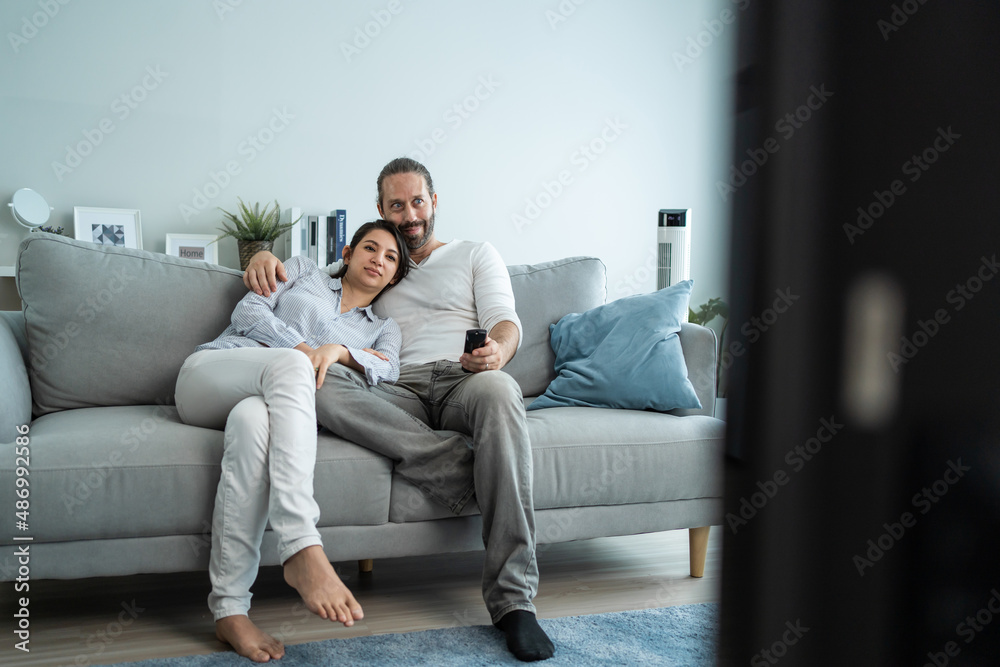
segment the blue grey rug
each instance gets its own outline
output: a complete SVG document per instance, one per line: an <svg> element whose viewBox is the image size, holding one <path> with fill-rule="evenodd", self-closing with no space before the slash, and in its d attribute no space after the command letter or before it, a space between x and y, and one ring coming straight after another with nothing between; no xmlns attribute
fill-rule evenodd
<svg viewBox="0 0 1000 667"><path fill-rule="evenodd" d="M709 666L714 664L718 623L718 604L710 603L552 619L540 619L540 624L556 645L554 658L536 664L545 667L615 665ZM278 667L369 665L424 665L436 667L460 667L504 665L523 665L507 651L503 634L491 626L474 626L314 642L287 646L284 658L270 663ZM211 655L158 659L118 664L132 667L246 667L254 663L231 652L219 652Z"/></svg>

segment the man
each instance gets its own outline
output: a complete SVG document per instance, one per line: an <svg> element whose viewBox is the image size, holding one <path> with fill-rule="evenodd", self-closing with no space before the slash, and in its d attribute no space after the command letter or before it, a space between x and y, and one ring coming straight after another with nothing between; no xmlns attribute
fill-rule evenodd
<svg viewBox="0 0 1000 667"><path fill-rule="evenodd" d="M430 174L422 164L408 158L397 158L384 167L378 178L377 212L401 231L411 252L410 275L373 305L378 316L392 316L403 332L400 378L395 385L368 386L362 377L346 368L330 369L317 396L317 418L329 430L394 459L397 472L458 514L474 493L481 512L486 553L483 576L483 595L494 625L506 633L507 645L517 658L526 661L547 659L554 654L554 646L538 624L532 600L537 590L538 573L535 550L531 455L521 393L514 379L500 371L515 354L521 337L507 267L490 243L440 242L434 232L437 197ZM256 255L243 276L248 287L266 296L283 278L283 268L270 252ZM466 329L487 329L486 345L467 354L463 350Z"/></svg>

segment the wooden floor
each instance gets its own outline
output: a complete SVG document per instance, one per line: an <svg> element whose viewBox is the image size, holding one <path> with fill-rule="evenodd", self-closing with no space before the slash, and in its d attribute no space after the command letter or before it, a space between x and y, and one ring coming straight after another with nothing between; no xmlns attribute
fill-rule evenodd
<svg viewBox="0 0 1000 667"><path fill-rule="evenodd" d="M30 654L14 649L9 628L0 647L0 665L92 665L223 651L228 649L214 638L214 625L205 603L209 588L207 572L63 581L32 581L30 592ZM337 638L491 623L480 594L482 552L428 557L376 560L372 575L359 575L356 562L335 564L337 570L364 608L366 617L350 629L318 618L308 612L282 578L280 567L263 568L255 586L251 618L268 632L291 644ZM535 601L540 619L715 601L720 600L721 528L712 527L704 578L689 577L687 530L541 546L539 553L540 585ZM8 629L14 610L13 582L0 583L3 626Z"/></svg>

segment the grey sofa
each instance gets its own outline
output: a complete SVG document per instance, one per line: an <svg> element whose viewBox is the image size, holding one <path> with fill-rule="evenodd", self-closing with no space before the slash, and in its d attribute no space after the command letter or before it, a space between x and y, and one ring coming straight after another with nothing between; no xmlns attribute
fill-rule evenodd
<svg viewBox="0 0 1000 667"><path fill-rule="evenodd" d="M172 403L175 378L182 362L195 346L223 330L234 305L245 293L238 271L149 252L102 246L35 232L19 247L17 266L23 312L4 312L0 318L0 496L0 581L18 577L18 549L29 543L31 578L74 578L207 569L211 518L223 444L222 432L182 424ZM692 575L701 576L709 525L722 523L723 422L713 417L716 358L715 336L709 329L685 323L680 335L688 370L704 409L673 414L596 408L555 408L527 412L533 452L537 538L540 544L686 528L691 529ZM457 518L393 473L392 461L323 431L319 442L314 490L321 509L319 528L331 561L482 550L480 517L474 502ZM598 259L577 257L535 265L509 266L524 337L520 351L506 369L519 383L527 400L542 393L554 374L547 327L568 312L582 312L605 302L605 267ZM29 470L27 530L19 530L15 513L17 465ZM28 425L28 460L16 458L17 426ZM266 532L262 564L277 564L274 535ZM32 536L32 542L14 541L14 536Z"/></svg>

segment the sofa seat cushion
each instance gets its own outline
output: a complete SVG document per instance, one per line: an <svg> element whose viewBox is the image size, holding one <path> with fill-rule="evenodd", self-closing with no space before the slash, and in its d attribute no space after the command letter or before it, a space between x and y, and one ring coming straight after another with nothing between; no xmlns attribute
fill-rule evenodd
<svg viewBox="0 0 1000 667"><path fill-rule="evenodd" d="M533 492L536 509L657 502L722 496L725 422L701 415L681 417L649 411L574 407L562 407L529 411L527 419L533 450L534 477Z"/></svg>
<svg viewBox="0 0 1000 667"><path fill-rule="evenodd" d="M77 409L48 414L30 424L30 534L38 541L209 534L223 450L223 432L182 424L173 406L144 405ZM321 509L320 526L380 524L388 521L391 461L326 433L319 438L314 492ZM13 507L13 456L0 463L0 488L10 490L7 507ZM6 532L0 542L10 544L12 531Z"/></svg>
<svg viewBox="0 0 1000 667"><path fill-rule="evenodd" d="M677 416L654 412L613 409L569 407L544 409L528 412L527 419L533 454L533 495L535 510L573 507L648 503L722 496L725 422L708 416ZM389 519L394 522L424 521L454 516L448 509L432 501L407 481L394 475ZM479 513L474 498L463 511L462 515Z"/></svg>

